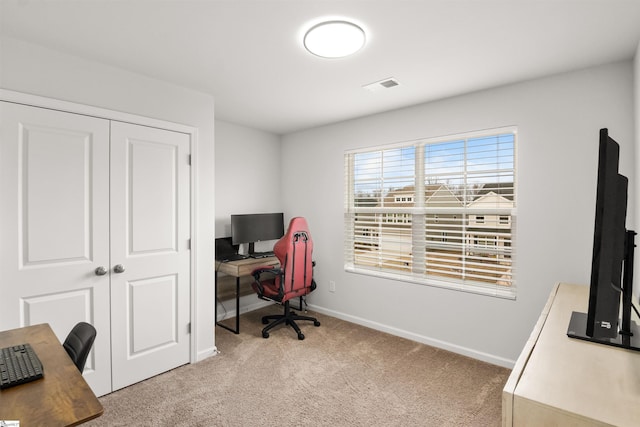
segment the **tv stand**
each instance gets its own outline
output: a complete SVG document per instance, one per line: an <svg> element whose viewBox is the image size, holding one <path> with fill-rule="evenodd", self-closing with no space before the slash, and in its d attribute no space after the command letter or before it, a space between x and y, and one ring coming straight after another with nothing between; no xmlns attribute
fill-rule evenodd
<svg viewBox="0 0 640 427"><path fill-rule="evenodd" d="M584 286L561 283L554 287L540 317L522 351L503 390L502 405L502 426L575 426L579 425L602 426L637 426L640 419L640 353L608 345L601 345L582 340L569 338L566 333L572 311L584 311L588 304L589 286Z"/></svg>
<svg viewBox="0 0 640 427"><path fill-rule="evenodd" d="M624 250L625 250L622 286L621 291L621 308L622 316L618 321L618 325L609 325L609 330L611 327L619 329L616 338L609 338L593 337L588 334L589 326L588 314L581 312L573 312L570 321L567 333L569 337L585 340L595 343L614 346L636 351L640 351L640 329L636 323L631 319L633 306L632 301L633 269L635 241L636 232L632 230L627 230L625 234Z"/></svg>
<svg viewBox="0 0 640 427"><path fill-rule="evenodd" d="M620 331L617 337L611 339L590 337L586 334L587 314L583 312L577 312L573 311L571 317L567 333L568 337L589 341L595 343L613 346L636 351L640 351L640 328L634 321L630 320L629 331Z"/></svg>

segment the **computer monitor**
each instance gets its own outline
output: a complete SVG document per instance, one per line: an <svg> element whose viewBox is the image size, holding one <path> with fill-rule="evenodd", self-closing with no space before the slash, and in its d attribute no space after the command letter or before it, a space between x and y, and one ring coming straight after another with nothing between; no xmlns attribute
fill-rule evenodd
<svg viewBox="0 0 640 427"><path fill-rule="evenodd" d="M588 307L587 313L573 312L567 334L571 337L632 349L640 350L640 332L631 318L632 303L631 299L633 276L633 253L635 232L625 228L628 193L628 179L618 172L620 149L618 143L609 136L607 129L601 129L599 141L595 222ZM622 322L620 319L622 303Z"/></svg>
<svg viewBox="0 0 640 427"><path fill-rule="evenodd" d="M283 213L261 213L259 214L251 214L231 215L231 228L232 242L234 245L248 243L249 247L248 251L249 255L255 254L254 243L256 242L280 239L284 234L284 226Z"/></svg>

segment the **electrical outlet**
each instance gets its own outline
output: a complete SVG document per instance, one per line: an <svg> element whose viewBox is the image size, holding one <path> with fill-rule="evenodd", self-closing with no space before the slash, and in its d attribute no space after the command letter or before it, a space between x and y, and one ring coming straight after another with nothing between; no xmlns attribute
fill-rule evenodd
<svg viewBox="0 0 640 427"><path fill-rule="evenodd" d="M335 292L335 281L331 280L330 282L329 280L329 291L331 292Z"/></svg>

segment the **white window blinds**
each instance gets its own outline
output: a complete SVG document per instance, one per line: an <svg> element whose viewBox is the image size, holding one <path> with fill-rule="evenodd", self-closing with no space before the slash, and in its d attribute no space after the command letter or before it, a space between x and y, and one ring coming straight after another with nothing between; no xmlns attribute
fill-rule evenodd
<svg viewBox="0 0 640 427"><path fill-rule="evenodd" d="M345 270L511 298L515 297L513 274L513 247L516 203L515 166L516 130L511 128L433 140L426 140L347 152L345 158Z"/></svg>

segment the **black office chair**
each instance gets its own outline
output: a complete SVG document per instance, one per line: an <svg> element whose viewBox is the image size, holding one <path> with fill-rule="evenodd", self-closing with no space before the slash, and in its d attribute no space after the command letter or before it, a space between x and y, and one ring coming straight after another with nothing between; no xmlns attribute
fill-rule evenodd
<svg viewBox="0 0 640 427"><path fill-rule="evenodd" d="M80 372L81 374L83 372L87 357L91 349L97 333L95 328L90 324L85 322L81 322L75 325L65 340L63 346L74 363Z"/></svg>

